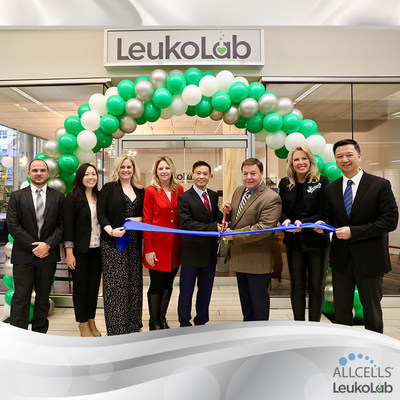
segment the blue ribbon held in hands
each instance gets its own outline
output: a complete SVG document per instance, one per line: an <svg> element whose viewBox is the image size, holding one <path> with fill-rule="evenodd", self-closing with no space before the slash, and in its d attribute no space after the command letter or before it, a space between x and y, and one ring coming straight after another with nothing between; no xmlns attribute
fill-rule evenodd
<svg viewBox="0 0 400 400"><path fill-rule="evenodd" d="M291 230L299 228L322 228L325 234L329 234L331 232L335 232L335 228L326 224L303 223L299 227L294 224L288 224L288 226L282 225L270 229L246 231L226 231L222 232L212 231L193 231L178 229L168 228L144 223L130 220L127 220L123 225L126 230L147 231L188 235L197 236L220 237L244 234L249 234L264 233L282 231ZM121 252L130 244L130 238L129 234L125 234L121 237L115 237L116 244Z"/></svg>

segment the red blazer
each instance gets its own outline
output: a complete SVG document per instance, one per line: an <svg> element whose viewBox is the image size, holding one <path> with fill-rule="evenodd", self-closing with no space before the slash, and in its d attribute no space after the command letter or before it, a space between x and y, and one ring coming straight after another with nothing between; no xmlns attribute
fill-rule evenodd
<svg viewBox="0 0 400 400"><path fill-rule="evenodd" d="M180 264L180 252L182 239L181 235L165 233L149 232L143 232L144 241L143 262L146 267L161 271L171 271L171 264L175 270ZM163 189L160 193L156 188L151 185L145 189L144 203L143 208L143 222L159 226L178 229L179 227L177 205L177 197L183 193L183 187L179 185L177 195L171 191L171 202ZM157 260L155 267L151 267L145 260L145 254L155 252Z"/></svg>

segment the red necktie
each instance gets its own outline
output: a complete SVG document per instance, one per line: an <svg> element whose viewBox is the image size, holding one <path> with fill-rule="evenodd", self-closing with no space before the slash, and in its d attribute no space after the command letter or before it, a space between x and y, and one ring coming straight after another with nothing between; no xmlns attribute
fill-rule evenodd
<svg viewBox="0 0 400 400"><path fill-rule="evenodd" d="M206 192L203 192L204 204L206 208L207 212L209 216L210 218L211 216L211 210L210 205L207 194Z"/></svg>

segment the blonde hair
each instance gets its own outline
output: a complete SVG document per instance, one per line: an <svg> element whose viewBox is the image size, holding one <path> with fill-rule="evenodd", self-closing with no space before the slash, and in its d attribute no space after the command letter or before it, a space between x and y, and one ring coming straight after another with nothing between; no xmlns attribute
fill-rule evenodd
<svg viewBox="0 0 400 400"><path fill-rule="evenodd" d="M301 144L296 146L289 152L287 165L286 169L287 175L289 182L288 186L290 190L295 187L296 181L296 175L295 171L293 167L293 159L295 151L303 151L306 155L310 162L310 167L306 175L306 181L309 183L315 183L320 180L320 176L317 165L316 160L310 149L305 145Z"/></svg>
<svg viewBox="0 0 400 400"><path fill-rule="evenodd" d="M143 189L143 185L140 182L141 177L139 168L136 164L134 159L130 156L125 154L119 156L115 159L111 176L111 181L117 182L116 181L120 180L119 173L121 166L125 160L129 160L132 164L134 169L132 177L131 182L133 186L139 189Z"/></svg>
<svg viewBox="0 0 400 400"><path fill-rule="evenodd" d="M171 176L169 185L171 190L177 193L179 184L176 179L175 177L176 173L176 169L174 164L172 160L168 156L162 155L164 156L158 156L155 160L152 167L152 178L150 184L154 186L158 192L161 192L162 188L161 187L161 183L159 178L157 175L157 169L160 162L163 161L167 163L171 170Z"/></svg>

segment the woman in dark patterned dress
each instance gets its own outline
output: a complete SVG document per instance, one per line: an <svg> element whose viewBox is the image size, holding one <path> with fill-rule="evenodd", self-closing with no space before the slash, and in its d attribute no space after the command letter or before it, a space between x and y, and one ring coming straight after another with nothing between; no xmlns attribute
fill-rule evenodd
<svg viewBox="0 0 400 400"><path fill-rule="evenodd" d="M101 251L103 266L103 291L105 318L108 335L128 334L134 332L139 332L142 327L142 306L143 288L142 265L142 237L140 232L134 231L125 231L125 228L121 227L125 220L129 219L142 222L144 190L140 182L140 172L133 158L127 155L121 155L115 161L110 182L103 186L98 199L98 219L102 229L101 240ZM131 240L129 246L120 252L113 237L121 237L129 234Z"/></svg>

